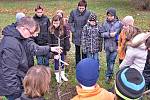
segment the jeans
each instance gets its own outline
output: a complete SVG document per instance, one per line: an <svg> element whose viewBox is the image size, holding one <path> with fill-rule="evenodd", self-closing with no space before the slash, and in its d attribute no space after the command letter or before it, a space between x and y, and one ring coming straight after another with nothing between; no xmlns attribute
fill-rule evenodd
<svg viewBox="0 0 150 100"><path fill-rule="evenodd" d="M105 50L106 54L107 70L106 73L106 77L112 77L113 73L114 66L116 57L117 57L117 51L110 52L109 50Z"/></svg>
<svg viewBox="0 0 150 100"><path fill-rule="evenodd" d="M58 71L59 69L59 60L55 59L54 60L55 64L54 65L55 71ZM61 55L61 60L64 61L65 56L63 52ZM61 69L64 70L64 65L65 64L61 63Z"/></svg>
<svg viewBox="0 0 150 100"><path fill-rule="evenodd" d="M100 66L99 59L99 53L87 53L87 58L91 58L97 60Z"/></svg>
<svg viewBox="0 0 150 100"><path fill-rule="evenodd" d="M44 65L48 67L49 65L49 53L48 55L38 56L37 57L37 64L40 65Z"/></svg>
<svg viewBox="0 0 150 100"><path fill-rule="evenodd" d="M81 61L79 60L86 58L87 57L85 53L84 55L83 51L82 53L81 50L80 46L76 45L75 46L75 55L76 65ZM82 56L81 57L81 55L82 55Z"/></svg>

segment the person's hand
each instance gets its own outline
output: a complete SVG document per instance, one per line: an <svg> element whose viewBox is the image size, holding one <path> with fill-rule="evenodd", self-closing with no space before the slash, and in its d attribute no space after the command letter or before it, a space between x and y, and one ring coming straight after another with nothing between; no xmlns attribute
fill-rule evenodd
<svg viewBox="0 0 150 100"><path fill-rule="evenodd" d="M58 55L54 55L54 59L58 60L59 58L60 60L60 56Z"/></svg>
<svg viewBox="0 0 150 100"><path fill-rule="evenodd" d="M55 52L61 54L62 52L62 47L51 47L51 52Z"/></svg>
<svg viewBox="0 0 150 100"><path fill-rule="evenodd" d="M114 32L110 33L111 38L112 37L115 37L116 33L117 32Z"/></svg>

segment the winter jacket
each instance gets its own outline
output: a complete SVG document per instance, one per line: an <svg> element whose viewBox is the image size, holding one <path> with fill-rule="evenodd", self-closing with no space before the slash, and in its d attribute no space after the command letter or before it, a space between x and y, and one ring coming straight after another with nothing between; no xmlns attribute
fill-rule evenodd
<svg viewBox="0 0 150 100"><path fill-rule="evenodd" d="M29 51L32 51L34 55L35 54L45 54L49 52L49 46L45 46L44 48L40 48L38 45L31 41L28 41L28 39L23 38L19 32L16 28L15 24L11 24L13 25L9 25L3 29L2 33L4 36L2 40L1 39L0 48L0 95L10 95L14 93L21 92L22 85L22 81L24 77L30 66L27 64L29 64L28 62L30 57L28 56L30 55Z"/></svg>
<svg viewBox="0 0 150 100"><path fill-rule="evenodd" d="M125 57L126 43L125 44L126 40L126 33L122 31L121 32L119 37L118 46L118 51L119 59L123 60Z"/></svg>
<svg viewBox="0 0 150 100"><path fill-rule="evenodd" d="M146 61L145 66L143 73L146 83L150 83L150 51L148 49L148 53Z"/></svg>
<svg viewBox="0 0 150 100"><path fill-rule="evenodd" d="M45 100L44 97L40 97L32 98L28 97L24 94L22 94L21 97L16 99L17 100Z"/></svg>
<svg viewBox="0 0 150 100"><path fill-rule="evenodd" d="M76 88L78 95L76 96L72 99L70 100L114 100L115 97L114 94L113 94L110 92L109 92L106 90L102 88L98 85L97 86L96 84L95 89L91 90L83 90L81 87L77 86Z"/></svg>
<svg viewBox="0 0 150 100"><path fill-rule="evenodd" d="M83 53L87 54L85 53L97 53L102 50L102 46L103 38L102 39L100 35L102 34L100 32L103 30L101 26L97 24L98 25L92 26L88 23L84 26L81 37L81 44L83 52Z"/></svg>
<svg viewBox="0 0 150 100"><path fill-rule="evenodd" d="M29 38L22 42L22 43L24 46L27 57L28 62L28 66L31 67L34 65L34 56L48 55L50 51L50 47L48 45L46 46L40 46L34 42L35 41L31 38Z"/></svg>
<svg viewBox="0 0 150 100"><path fill-rule="evenodd" d="M147 54L147 52L146 48L145 43L142 43L141 45L136 48L130 47L132 46L127 46L127 49L125 57L123 61L120 65L119 68L122 68L126 66L131 66L129 67L137 69L141 74L143 71L145 66ZM141 38L145 36L145 33L140 33L142 34L139 34L132 39L132 41L133 43L137 41L141 40Z"/></svg>
<svg viewBox="0 0 150 100"><path fill-rule="evenodd" d="M77 9L76 9L72 11L71 12L69 17L69 21L68 22L70 23L72 35L72 42L76 45L80 46L81 44L81 35L83 27L85 26L89 17L90 13L88 10L86 10L82 13L79 13L81 12Z"/></svg>
<svg viewBox="0 0 150 100"><path fill-rule="evenodd" d="M121 25L120 21L117 20L119 19L114 19L114 21L110 21L106 20L105 21L103 24L103 26L104 32L101 34L107 34L106 38L105 36L104 39L104 49L107 50L112 51L110 52L117 51L117 42L118 42L116 38L118 36L112 37L111 38L109 34L112 32L116 32L117 34L115 35L118 35L120 31L121 27Z"/></svg>
<svg viewBox="0 0 150 100"><path fill-rule="evenodd" d="M70 38L70 36L65 26L64 27L64 33L65 34L61 35L60 36L59 27L53 32L52 31L49 35L49 45L52 46L58 46L58 38L60 38L60 45L63 49L64 54L66 55L67 51L69 51L71 46L70 43L69 36Z"/></svg>
<svg viewBox="0 0 150 100"><path fill-rule="evenodd" d="M39 24L40 28L40 33L37 34L39 35L35 38L35 42L39 45L47 45L48 41L48 31L49 33L48 29L50 25L50 22L48 17L44 15L40 17L39 18L36 14L34 17L33 15L34 20Z"/></svg>

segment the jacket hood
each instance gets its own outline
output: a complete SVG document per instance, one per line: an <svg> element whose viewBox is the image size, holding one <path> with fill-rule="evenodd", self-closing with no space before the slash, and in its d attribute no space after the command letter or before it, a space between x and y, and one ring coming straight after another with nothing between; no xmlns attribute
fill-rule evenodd
<svg viewBox="0 0 150 100"><path fill-rule="evenodd" d="M20 98L16 100L44 100L44 98L43 97L31 98L28 97L24 94L22 94Z"/></svg>
<svg viewBox="0 0 150 100"><path fill-rule="evenodd" d="M2 31L2 35L7 36L16 37L14 38L25 39L21 36L20 32L16 29L16 23L13 23L13 24L6 26Z"/></svg>
<svg viewBox="0 0 150 100"><path fill-rule="evenodd" d="M92 96L95 95L99 94L102 90L102 88L99 88L99 85L97 85L96 84L95 89L89 90L84 90L80 87L79 86L75 87L77 88L77 91L78 95L85 97L88 97L92 95Z"/></svg>

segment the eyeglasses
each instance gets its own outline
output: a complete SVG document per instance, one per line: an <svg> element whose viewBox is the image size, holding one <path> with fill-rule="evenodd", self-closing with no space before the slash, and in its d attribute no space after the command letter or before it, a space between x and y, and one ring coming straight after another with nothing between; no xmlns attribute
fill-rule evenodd
<svg viewBox="0 0 150 100"><path fill-rule="evenodd" d="M30 33L31 35L35 34L35 31L31 32L28 28L26 28Z"/></svg>

